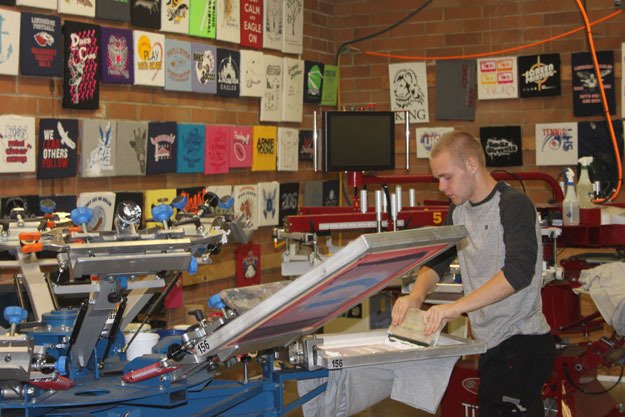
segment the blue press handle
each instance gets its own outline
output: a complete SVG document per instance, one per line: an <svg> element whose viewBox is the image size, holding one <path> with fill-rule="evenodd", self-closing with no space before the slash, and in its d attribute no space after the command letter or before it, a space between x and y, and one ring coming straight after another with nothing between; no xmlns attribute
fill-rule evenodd
<svg viewBox="0 0 625 417"><path fill-rule="evenodd" d="M189 274L193 274L197 273L198 269L198 263L197 259L198 258L192 257L189 265L188 272Z"/></svg>
<svg viewBox="0 0 625 417"><path fill-rule="evenodd" d="M225 308L226 306L222 299L221 300L220 294L215 294L209 298L208 302L208 306L212 308L219 309Z"/></svg>
<svg viewBox="0 0 625 417"><path fill-rule="evenodd" d="M94 214L92 209L88 207L77 207L71 211L70 217L72 221L75 225L79 225L88 224L92 219Z"/></svg>
<svg viewBox="0 0 625 417"><path fill-rule="evenodd" d="M50 214L54 212L56 208L56 203L53 201L49 199L43 199L39 204L40 211L45 214Z"/></svg>
<svg viewBox="0 0 625 417"><path fill-rule="evenodd" d="M224 209L228 209L228 210L233 207L234 203L234 199L232 196L231 198L223 202L221 201L219 202L218 207Z"/></svg>
<svg viewBox="0 0 625 417"><path fill-rule="evenodd" d="M186 196L180 196L182 197L177 200L174 200L171 205L175 208L180 210L184 209L187 203L187 199L188 200Z"/></svg>
<svg viewBox="0 0 625 417"><path fill-rule="evenodd" d="M161 204L152 208L152 216L154 220L158 222L162 222L170 218L173 214L173 208L169 205L165 204Z"/></svg>
<svg viewBox="0 0 625 417"><path fill-rule="evenodd" d="M55 370L57 370L60 375L63 376L67 375L67 357L65 356L60 356L56 362L55 363Z"/></svg>
<svg viewBox="0 0 625 417"><path fill-rule="evenodd" d="M9 306L4 309L4 318L11 324L18 324L26 320L28 313L26 310L18 306Z"/></svg>

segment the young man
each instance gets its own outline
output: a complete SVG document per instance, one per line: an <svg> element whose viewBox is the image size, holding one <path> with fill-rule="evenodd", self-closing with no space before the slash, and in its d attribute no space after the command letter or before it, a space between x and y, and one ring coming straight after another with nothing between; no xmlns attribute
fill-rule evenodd
<svg viewBox="0 0 625 417"><path fill-rule="evenodd" d="M535 207L527 196L504 183L495 181L486 169L485 156L479 140L465 132L455 131L442 136L431 152L430 165L433 176L439 180L439 189L452 201L445 224L461 224L466 226L469 236L457 244L455 249L441 255L424 265L419 272L411 294L397 299L392 311L393 325L403 321L408 308L420 308L427 294L444 274L457 254L459 261L465 295L453 303L434 306L427 310L424 316L426 334L431 334L447 321L467 312L475 338L487 344L487 352L480 357L479 417L506 417L511 416L544 417L541 393L542 387L550 375L555 357L555 348L550 329L542 312L540 293L542 281L542 249L540 233Z"/></svg>

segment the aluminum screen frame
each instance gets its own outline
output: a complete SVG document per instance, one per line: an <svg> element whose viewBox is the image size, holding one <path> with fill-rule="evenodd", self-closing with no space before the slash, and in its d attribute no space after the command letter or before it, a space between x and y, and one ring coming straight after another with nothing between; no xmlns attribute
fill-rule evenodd
<svg viewBox="0 0 625 417"><path fill-rule="evenodd" d="M468 235L465 226L439 226L393 232L378 233L361 235L325 261L254 307L220 328L205 339L204 347L209 346L201 353L196 352L196 356L203 357L225 351L227 356L284 346L303 335L312 333L337 316L388 285L392 281L446 250Z"/></svg>

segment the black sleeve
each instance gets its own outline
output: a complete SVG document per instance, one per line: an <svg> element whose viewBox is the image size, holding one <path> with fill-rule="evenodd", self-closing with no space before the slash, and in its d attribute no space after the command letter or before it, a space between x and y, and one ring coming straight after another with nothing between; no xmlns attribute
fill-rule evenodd
<svg viewBox="0 0 625 417"><path fill-rule="evenodd" d="M509 188L502 192L502 197L500 203L501 220L503 228L503 238L506 254L502 270L506 278L514 289L518 291L528 286L534 276L538 253L538 245L536 229L536 210L530 199L524 194L511 188Z"/></svg>
<svg viewBox="0 0 625 417"><path fill-rule="evenodd" d="M457 256L457 250L455 245L426 262L424 265L434 270L438 275L440 280L448 270L450 265ZM455 206L452 203L449 207L447 216L444 221L443 225L453 225L452 213Z"/></svg>

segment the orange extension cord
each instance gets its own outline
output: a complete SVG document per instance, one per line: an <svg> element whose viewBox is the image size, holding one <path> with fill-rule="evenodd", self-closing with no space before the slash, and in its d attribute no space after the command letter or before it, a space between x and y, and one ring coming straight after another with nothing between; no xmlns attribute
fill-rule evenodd
<svg viewBox="0 0 625 417"><path fill-rule="evenodd" d="M578 6L583 17L587 32L588 42L590 47L595 71L599 85L599 90L601 95L605 118L607 123L610 134L615 152L614 152L617 164L618 174L618 179L616 187L614 191L610 197L594 200L595 203L602 203L616 198L620 192L622 179L622 164L615 132L612 123L609 107L605 93L603 81L601 75L595 47L588 16L583 5L580 0L576 0Z"/></svg>
<svg viewBox="0 0 625 417"><path fill-rule="evenodd" d="M353 47L349 48L361 52L368 55L382 57L404 60L428 60L432 61L443 60L468 59L499 55L517 51L540 45L572 35L585 29L585 24L574 29L558 35L542 40L519 46L496 51L472 54L452 56L413 56L399 55L369 51L362 51L358 48ZM622 10L618 10L589 24L591 26L593 26L613 18L622 13Z"/></svg>
<svg viewBox="0 0 625 417"><path fill-rule="evenodd" d="M563 33L546 39L515 47L496 51L472 54L452 56L410 56L368 51L362 51L354 46L349 49L360 51L367 55L405 60L427 60L434 61L441 60L470 59L504 54L526 49L569 36L585 29L587 33L588 42L590 46L594 67L599 84L599 90L601 94L604 111L604 116L606 120L612 141L618 169L618 180L615 189L609 198L603 198L594 200L595 203L602 203L614 200L620 192L623 172L621 159L611 117L597 58L591 27L615 17L624 12L621 10L616 11L600 19L590 22L584 7L580 0L576 0L578 6L583 17L584 25Z"/></svg>

